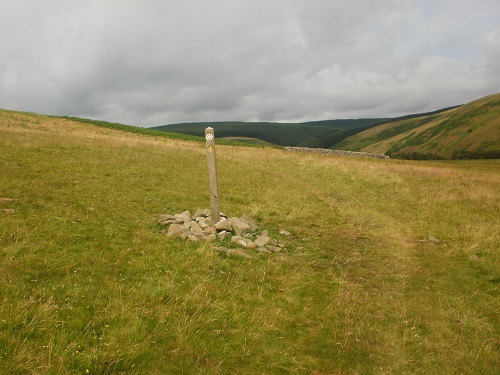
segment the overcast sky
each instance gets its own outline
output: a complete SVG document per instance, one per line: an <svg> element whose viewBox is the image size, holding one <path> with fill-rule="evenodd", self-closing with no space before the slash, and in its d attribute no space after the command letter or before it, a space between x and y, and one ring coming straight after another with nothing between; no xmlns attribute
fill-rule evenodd
<svg viewBox="0 0 500 375"><path fill-rule="evenodd" d="M500 91L500 0L86 0L0 0L0 108L56 115L69 115L142 126L152 126L179 122L235 120L248 121L302 121L347 118L381 117L423 112L463 103Z"/></svg>

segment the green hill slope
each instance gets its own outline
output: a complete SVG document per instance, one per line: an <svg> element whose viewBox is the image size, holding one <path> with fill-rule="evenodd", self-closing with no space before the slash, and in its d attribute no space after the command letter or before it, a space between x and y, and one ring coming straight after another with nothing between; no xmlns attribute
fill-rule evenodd
<svg viewBox="0 0 500 375"><path fill-rule="evenodd" d="M343 132L365 127L381 121L381 119L359 119L357 120L332 120L297 123L248 122L221 122L199 123L186 123L158 126L150 129L200 136L204 136L204 129L208 126L214 127L217 137L238 137L257 138L276 145L285 146L329 147L345 137Z"/></svg>
<svg viewBox="0 0 500 375"><path fill-rule="evenodd" d="M346 150L384 153L393 157L418 158L500 158L500 93L477 100L465 105L432 115L413 118L389 123L375 127L347 138L333 147Z"/></svg>
<svg viewBox="0 0 500 375"><path fill-rule="evenodd" d="M118 126L0 110L0 374L425 374L496 374L500 365L499 318L500 269L498 208L500 204L500 160L423 162L343 158L312 154L287 153L273 147L257 148L217 145L220 208L228 215L250 215L286 248L271 254L245 249L252 259L222 256L213 249L219 242L190 242L166 237L165 228L156 223L160 214L205 208L209 205L206 152L198 140L173 139ZM292 234L280 235L281 228Z"/></svg>

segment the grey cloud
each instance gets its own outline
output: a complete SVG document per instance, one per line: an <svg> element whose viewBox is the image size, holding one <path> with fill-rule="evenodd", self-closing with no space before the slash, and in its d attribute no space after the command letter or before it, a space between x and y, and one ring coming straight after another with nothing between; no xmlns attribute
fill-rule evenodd
<svg viewBox="0 0 500 375"><path fill-rule="evenodd" d="M42 3L23 0L9 2L0 0L3 11L0 17L0 107L54 114L75 115L144 126L186 121L239 120L290 121L356 117L387 116L430 110L461 103L499 90L500 76L498 65L500 50L500 4L494 0L479 0L473 4L464 0L435 2L406 0L360 1L354 2L318 0L278 0L271 2L260 0L163 1L147 0L74 1L50 0Z"/></svg>

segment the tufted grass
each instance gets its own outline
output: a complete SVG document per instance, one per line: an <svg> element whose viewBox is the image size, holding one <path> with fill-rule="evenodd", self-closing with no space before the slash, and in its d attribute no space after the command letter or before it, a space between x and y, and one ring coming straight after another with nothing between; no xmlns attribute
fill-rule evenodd
<svg viewBox="0 0 500 375"><path fill-rule="evenodd" d="M0 111L0 199L0 217L0 373L10 374L368 374L496 374L499 367L499 204L500 178L498 161L417 162L351 159L318 155L286 153L274 148L217 147L221 208L229 215L249 214L287 246L281 254L254 254L254 259L224 258L211 251L213 244L191 243L166 238L164 229L155 223L160 214L208 207L205 150L200 143L129 133L65 119ZM281 228L293 233L288 237L278 236Z"/></svg>

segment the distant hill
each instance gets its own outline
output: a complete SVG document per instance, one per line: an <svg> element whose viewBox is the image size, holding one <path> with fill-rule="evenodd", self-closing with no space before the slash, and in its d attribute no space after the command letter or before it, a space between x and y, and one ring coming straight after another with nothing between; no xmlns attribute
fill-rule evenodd
<svg viewBox="0 0 500 375"><path fill-rule="evenodd" d="M331 120L296 123L251 122L209 122L183 123L158 126L149 129L199 136L203 136L205 127L212 126L215 130L217 137L235 137L256 138L275 145L286 146L294 146L319 147L328 148L337 143L357 130L359 131L369 126L379 123L385 119L376 118L372 119L340 120Z"/></svg>
<svg viewBox="0 0 500 375"><path fill-rule="evenodd" d="M500 92L472 102L465 105L437 113L394 121L379 125L349 137L334 146L335 149L381 153L394 157L410 159L427 159L500 158Z"/></svg>
<svg viewBox="0 0 500 375"><path fill-rule="evenodd" d="M157 126L148 129L203 137L205 128L209 126L214 127L217 138L250 138L263 141L273 145L284 146L295 146L317 148L334 148L358 151L374 142L372 138L366 140L364 136L358 137L352 137L358 134L372 134L363 132L372 129L391 128L403 123L402 127L381 136L386 138L409 128L418 127L421 122L425 123L435 117L461 106L457 106L426 113L411 114L395 118L340 119L295 123L253 122L204 122L182 123Z"/></svg>

